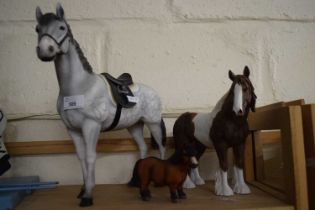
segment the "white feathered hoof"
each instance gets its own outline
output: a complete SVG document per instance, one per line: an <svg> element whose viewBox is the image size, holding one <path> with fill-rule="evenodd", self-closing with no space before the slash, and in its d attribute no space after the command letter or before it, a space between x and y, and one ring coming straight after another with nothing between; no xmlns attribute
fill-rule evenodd
<svg viewBox="0 0 315 210"><path fill-rule="evenodd" d="M187 175L185 180L183 184L183 188L187 189L191 189L196 187L196 186L192 181L188 175Z"/></svg>
<svg viewBox="0 0 315 210"><path fill-rule="evenodd" d="M234 194L232 189L227 185L216 185L215 188L215 194L219 196L233 196Z"/></svg>
<svg viewBox="0 0 315 210"><path fill-rule="evenodd" d="M219 196L230 196L234 195L233 191L228 184L227 176L227 172L225 171L220 170L216 172L215 179L215 194Z"/></svg>
<svg viewBox="0 0 315 210"><path fill-rule="evenodd" d="M233 188L233 191L238 194L250 194L251 192L251 191L247 184L243 183L244 184L235 184Z"/></svg>
<svg viewBox="0 0 315 210"><path fill-rule="evenodd" d="M195 168L190 172L190 178L195 185L201 185L205 184L205 181L201 178L199 174L199 169L197 168L199 167Z"/></svg>
<svg viewBox="0 0 315 210"><path fill-rule="evenodd" d="M205 181L200 177L198 178L196 178L195 181L195 185L204 185L205 183Z"/></svg>
<svg viewBox="0 0 315 210"><path fill-rule="evenodd" d="M238 194L249 194L251 192L247 184L245 183L243 173L243 169L236 166L234 166L233 169L234 173L233 182L234 183L233 187L233 191Z"/></svg>

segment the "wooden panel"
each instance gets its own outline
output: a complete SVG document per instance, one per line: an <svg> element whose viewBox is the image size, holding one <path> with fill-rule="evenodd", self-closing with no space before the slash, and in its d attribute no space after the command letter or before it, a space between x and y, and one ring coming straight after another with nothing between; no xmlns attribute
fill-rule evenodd
<svg viewBox="0 0 315 210"><path fill-rule="evenodd" d="M251 132L252 131L279 129L281 130L281 137L285 177L286 188L285 193L287 202L294 204L297 210L308 210L308 201L306 179L305 161L304 152L303 134L302 117L301 106L284 106L271 109L267 109L263 111L259 111L255 113L251 113L249 116L249 124ZM269 187L261 182L258 183L262 184L267 188Z"/></svg>
<svg viewBox="0 0 315 210"><path fill-rule="evenodd" d="M307 172L308 188L309 204L309 208L311 209L315 209L315 200L310 198L315 195L315 178L314 180L315 174L315 104L311 104L313 105L306 105L302 106L303 123L304 137L304 141L305 155L307 166Z"/></svg>
<svg viewBox="0 0 315 210"><path fill-rule="evenodd" d="M299 99L297 100L289 101L284 103L286 107L287 106L293 106L304 105L305 104L305 100L303 99Z"/></svg>
<svg viewBox="0 0 315 210"><path fill-rule="evenodd" d="M253 142L254 146L254 150L255 170L255 174L256 180L261 181L265 179L264 160L262 146L262 142L260 138L260 133L262 132L254 132L254 140Z"/></svg>
<svg viewBox="0 0 315 210"><path fill-rule="evenodd" d="M38 141L16 142L5 142L7 149L11 156L31 155L54 154L61 154L74 153L75 149L72 140L51 140L47 141ZM115 152L134 151L138 150L137 146L133 140L128 138L123 139L100 139L98 143L97 152ZM273 131L269 132L261 132L260 137L263 144L275 143L280 140L281 135L279 131ZM173 138L168 136L167 141L167 148L174 148L173 142ZM147 138L146 141L149 146L150 139ZM208 149L212 151L214 149Z"/></svg>
<svg viewBox="0 0 315 210"><path fill-rule="evenodd" d="M252 113L250 113L248 118L249 126L250 130L254 131L261 130L267 130L280 129L282 123L287 117L283 107L278 107L278 108Z"/></svg>
<svg viewBox="0 0 315 210"><path fill-rule="evenodd" d="M54 154L75 153L75 149L72 140L51 140L49 141L41 141L19 142L7 142L6 145L8 151L11 156L30 155ZM125 138L127 139L100 139L98 143L97 150L99 152L121 152L134 151L138 150L136 143L131 139ZM169 137L168 136L166 146L172 149L173 145L173 138ZM150 139L148 138L144 140L150 145Z"/></svg>
<svg viewBox="0 0 315 210"><path fill-rule="evenodd" d="M300 99L296 100L285 102L282 101L271 104L266 105L264 106L258 107L257 106L256 111L260 112L261 111L265 111L274 109L286 106L305 105L303 104L305 104L305 100L303 99Z"/></svg>
<svg viewBox="0 0 315 210"><path fill-rule="evenodd" d="M13 156L34 155L61 154L75 153L75 148L72 140L51 140L49 141L39 141L17 142L9 142L5 143L7 149L10 155ZM100 139L98 143L97 150L98 153L107 152L121 152L138 151L138 148L136 144L133 139L125 138L127 139ZM170 149L174 148L174 143L172 137L168 137L166 143L166 148ZM150 144L151 138L146 138L145 141L150 149ZM214 151L213 147L206 150L212 152Z"/></svg>
<svg viewBox="0 0 315 210"><path fill-rule="evenodd" d="M244 171L245 179L247 182L254 181L255 177L254 172L254 160L253 145L253 141L252 134L249 134L247 138L245 143L244 154L245 158L244 159Z"/></svg>
<svg viewBox="0 0 315 210"><path fill-rule="evenodd" d="M281 118L286 121L284 121L282 127L282 146L284 166L284 171L286 182L286 192L290 203L295 203L296 209L301 210L308 209L308 199L307 192L306 173L305 166L304 147L303 136L302 117L301 106L291 106L284 109L289 112L286 118Z"/></svg>
<svg viewBox="0 0 315 210"><path fill-rule="evenodd" d="M279 130L275 130L273 131L259 132L259 137L261 141L261 142L263 145L268 144L273 144L281 141L281 132Z"/></svg>
<svg viewBox="0 0 315 210"><path fill-rule="evenodd" d="M258 181L253 181L251 182L250 183L250 184L265 192L266 192L283 201L287 201L287 197L286 194L276 189Z"/></svg>
<svg viewBox="0 0 315 210"><path fill-rule="evenodd" d="M270 110L278 108L285 106L285 104L282 100L281 102L278 102L271 104L259 107L256 108L256 112L258 112Z"/></svg>

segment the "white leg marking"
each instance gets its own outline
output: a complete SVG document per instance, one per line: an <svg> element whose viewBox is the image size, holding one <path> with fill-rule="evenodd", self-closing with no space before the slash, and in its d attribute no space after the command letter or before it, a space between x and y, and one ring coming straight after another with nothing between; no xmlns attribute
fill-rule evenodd
<svg viewBox="0 0 315 210"><path fill-rule="evenodd" d="M225 196L232 196L234 194L232 190L228 184L227 176L227 172L222 171L224 170L218 169L220 170L216 172L215 179L215 193L216 195Z"/></svg>
<svg viewBox="0 0 315 210"><path fill-rule="evenodd" d="M197 165L198 163L198 161L194 155L192 158L191 156L191 163Z"/></svg>
<svg viewBox="0 0 315 210"><path fill-rule="evenodd" d="M183 185L183 188L190 189L197 187L196 186L192 181L189 176L187 173L187 175Z"/></svg>
<svg viewBox="0 0 315 210"><path fill-rule="evenodd" d="M144 140L143 133L143 126L144 124L140 122L128 128L128 130L129 132L136 142L140 151L140 158L143 159L147 157L147 146Z"/></svg>
<svg viewBox="0 0 315 210"><path fill-rule="evenodd" d="M199 169L198 167L193 169L192 169L190 173L191 180L197 185L201 185L205 184L205 181L201 177L199 173Z"/></svg>
<svg viewBox="0 0 315 210"><path fill-rule="evenodd" d="M160 157L163 161L165 158L165 148L162 144L162 131L160 123L149 124L149 122L147 125L151 133L159 147L160 155Z"/></svg>
<svg viewBox="0 0 315 210"><path fill-rule="evenodd" d="M245 183L243 173L243 169L239 168L236 166L234 166L233 169L233 176L234 174L233 181L233 185L234 183L233 190L234 192L240 194L247 194L251 193L251 192L247 184Z"/></svg>
<svg viewBox="0 0 315 210"><path fill-rule="evenodd" d="M243 97L242 86L239 84L235 84L234 91L234 96L233 111L236 113L234 114L238 114L240 110L243 111L242 100L243 102Z"/></svg>

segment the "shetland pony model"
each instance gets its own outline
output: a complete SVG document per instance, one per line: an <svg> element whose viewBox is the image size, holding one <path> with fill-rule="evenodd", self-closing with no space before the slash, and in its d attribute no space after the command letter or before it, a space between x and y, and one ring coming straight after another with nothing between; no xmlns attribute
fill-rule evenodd
<svg viewBox="0 0 315 210"><path fill-rule="evenodd" d="M220 170L216 173L215 186L215 194L219 195L230 196L235 193L242 194L246 194L250 193L249 187L245 183L243 175L244 149L244 145L248 132L248 127L247 118L250 110L255 111L256 96L254 92L254 87L249 79L250 71L246 65L242 75L235 75L229 70L229 77L233 82L228 92L220 99L211 113L184 113L176 120L173 131L175 144L175 148L179 149L188 143L192 144L197 151L196 158L199 160L207 147L214 147L218 157L220 165ZM227 150L230 146L234 149L235 165L233 168L234 175L233 180L234 185L232 190L228 184L227 175L228 164L227 163ZM204 184L204 180L200 176L197 168L191 171L185 182L185 187L189 188L195 185Z"/></svg>
<svg viewBox="0 0 315 210"><path fill-rule="evenodd" d="M64 11L59 3L56 9L56 14L50 13L43 14L38 6L36 9L36 16L37 22L36 31L38 35L37 57L43 61L54 61L59 87L59 95L57 101L57 110L69 133L74 142L78 159L80 160L84 182L84 185L78 197L81 198L80 206L89 206L93 204L92 195L92 191L95 185L95 172L96 150L97 142L100 131L106 131L112 129L120 129L127 128L130 133L138 145L140 152L140 157L145 158L147 154L147 147L144 141L143 134L143 126L146 124L159 147L161 157L163 160L165 149L162 142L165 136L165 127L161 115L161 102L157 93L149 87L141 84L133 84L133 105L129 108L123 108L118 106L118 101L113 99L110 90L115 85L120 88L115 92L122 93L133 83L129 74L123 74L118 80L111 77L105 79L102 75L95 74L83 53L78 43L74 38L69 26L64 18Z"/></svg>
<svg viewBox="0 0 315 210"><path fill-rule="evenodd" d="M179 197L179 199L185 199L186 195L183 190L182 186L184 182L189 170L198 166L198 162L194 155L195 154L192 149L188 148L182 150L178 150L167 160L162 160L154 157L150 157L143 159L138 160L135 165L133 172L132 183L137 185L140 189L140 194L143 201L147 201L151 199L151 194L148 188L150 182L154 182L155 186L163 186L167 185L169 186L171 201L175 203Z"/></svg>

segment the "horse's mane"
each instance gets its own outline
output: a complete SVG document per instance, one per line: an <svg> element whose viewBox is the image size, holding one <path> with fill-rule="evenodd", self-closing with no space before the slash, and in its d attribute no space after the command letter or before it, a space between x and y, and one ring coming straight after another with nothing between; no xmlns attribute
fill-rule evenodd
<svg viewBox="0 0 315 210"><path fill-rule="evenodd" d="M68 23L64 20L68 28L68 36L70 37L70 41L71 40L75 47L75 49L78 54L80 60L83 66L83 67L87 72L92 73L93 71L93 70L90 64L84 54L79 44L74 38L70 27Z"/></svg>
<svg viewBox="0 0 315 210"><path fill-rule="evenodd" d="M188 144L183 147L184 148L179 149L175 149L174 153L167 159L169 162L175 165L178 165L181 161L183 156L187 156L191 157L196 155L196 151L194 147L190 144Z"/></svg>
<svg viewBox="0 0 315 210"><path fill-rule="evenodd" d="M235 83L233 83L230 88L226 95L225 99L222 106L221 111L225 112L229 111L227 112L232 112L233 102L234 98L234 94L233 90L235 85Z"/></svg>

